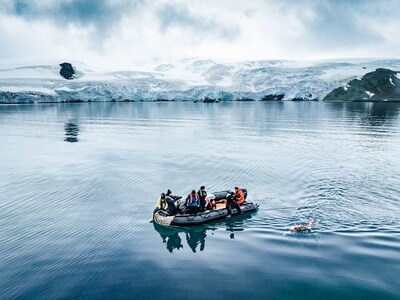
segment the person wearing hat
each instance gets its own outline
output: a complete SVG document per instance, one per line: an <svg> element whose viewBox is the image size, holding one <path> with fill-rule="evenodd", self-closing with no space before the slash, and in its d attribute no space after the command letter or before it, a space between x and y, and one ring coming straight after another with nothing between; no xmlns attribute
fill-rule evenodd
<svg viewBox="0 0 400 300"><path fill-rule="evenodd" d="M175 215L178 211L177 206L176 208L175 202L182 198L181 196L175 196L173 195L171 190L169 188L166 195L167 211L169 214L170 215Z"/></svg>
<svg viewBox="0 0 400 300"><path fill-rule="evenodd" d="M197 193L199 197L200 201L200 210L203 211L205 210L206 201L207 193L205 187L206 186L201 186L198 192Z"/></svg>
<svg viewBox="0 0 400 300"><path fill-rule="evenodd" d="M186 197L186 206L188 209L189 214L196 214L200 209L200 200L198 195L195 190L191 190L193 191Z"/></svg>

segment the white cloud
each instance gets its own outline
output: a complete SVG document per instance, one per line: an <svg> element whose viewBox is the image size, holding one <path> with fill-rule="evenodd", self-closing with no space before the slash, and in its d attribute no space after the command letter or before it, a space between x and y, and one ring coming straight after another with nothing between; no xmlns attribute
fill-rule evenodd
<svg viewBox="0 0 400 300"><path fill-rule="evenodd" d="M397 29L399 25L400 4L394 0L370 1L296 1L292 0L274 1L259 0L249 1L234 0L204 1L161 0L155 1L91 0L83 2L75 0L47 1L3 0L5 4L0 11L0 39L2 43L0 54L2 60L17 60L29 57L36 57L78 60L94 64L104 64L112 66L129 66L137 61L155 57L177 57L188 56L213 57L242 60L259 59L325 59L339 57L399 57L400 42L397 38Z"/></svg>

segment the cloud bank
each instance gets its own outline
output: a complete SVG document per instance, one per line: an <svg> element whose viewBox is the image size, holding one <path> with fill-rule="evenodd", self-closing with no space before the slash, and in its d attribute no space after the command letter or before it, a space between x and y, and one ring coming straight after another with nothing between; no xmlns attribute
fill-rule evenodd
<svg viewBox="0 0 400 300"><path fill-rule="evenodd" d="M247 1L235 0L203 1L163 0L138 0L134 1L116 0L0 0L0 58L2 62L34 57L51 58L62 58L112 66L130 66L140 60L147 60L153 57L172 58L187 56L220 58L235 60L272 59L326 59L346 57L400 57L400 41L397 37L397 30L400 26L400 0L285 0L277 1L259 0Z"/></svg>

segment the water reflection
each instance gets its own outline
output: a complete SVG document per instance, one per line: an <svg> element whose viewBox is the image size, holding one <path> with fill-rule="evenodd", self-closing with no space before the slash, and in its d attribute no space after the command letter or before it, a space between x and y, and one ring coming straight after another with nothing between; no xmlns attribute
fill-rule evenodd
<svg viewBox="0 0 400 300"><path fill-rule="evenodd" d="M165 244L167 250L171 253L175 250L180 250L184 248L182 242L183 238L193 253L206 250L205 249L206 240L210 233L220 228L221 222L205 225L194 227L166 227L153 222L154 229L159 233L163 243ZM245 221L251 218L254 213L237 216L231 219L228 219L221 221L225 223L226 231L232 232L229 235L232 240L235 238L235 232L241 231L245 231Z"/></svg>
<svg viewBox="0 0 400 300"><path fill-rule="evenodd" d="M276 295L282 298L353 298L400 299L397 279L400 272L399 240L400 206L398 201L400 176L399 146L400 142L400 104L375 104L368 110L368 105L317 103L220 103L213 105L198 103L102 103L14 106L0 106L0 179L0 224L2 242L0 246L0 293L4 299L25 298L44 298L48 295L58 298L127 298L133 294L150 299L161 296L154 284L163 274L180 283L168 290L168 298L184 298L189 291L198 296L206 286L215 298L244 298L261 299L267 295ZM154 204L155 190L189 191L202 183L210 190L222 190L240 184L248 188L250 198L262 207L249 221L238 216L195 228L182 229L154 228L147 221ZM306 222L311 218L320 219L320 224L314 234L294 234L283 237L289 225ZM70 127L80 130L72 137L79 138L78 144L62 143ZM368 116L382 120L384 126L368 126ZM377 139L371 130L386 131ZM196 287L187 280L195 275L198 283ZM141 280L132 280L132 274L141 274ZM226 276L234 271L247 276ZM209 284L217 277L219 284ZM185 261L190 265L177 268Z"/></svg>
<svg viewBox="0 0 400 300"><path fill-rule="evenodd" d="M65 123L64 127L65 133L65 137L64 141L72 143L78 142L79 141L77 137L78 137L79 131L79 126L76 121L70 121L66 123Z"/></svg>
<svg viewBox="0 0 400 300"><path fill-rule="evenodd" d="M179 230L174 228L168 228L160 225L154 222L154 227L159 234L162 239L162 241L166 246L167 250L171 253L176 249L177 250L183 248L182 241L179 235Z"/></svg>
<svg viewBox="0 0 400 300"><path fill-rule="evenodd" d="M163 243L165 244L167 250L171 253L175 250L183 249L182 239L180 233L184 235L187 243L192 251L195 253L200 244L199 251L203 251L205 248L205 242L207 235L207 230L215 230L208 227L201 226L192 228L178 227L168 227L160 225L154 222L154 229L159 233Z"/></svg>
<svg viewBox="0 0 400 300"><path fill-rule="evenodd" d="M187 243L193 252L195 253L198 246L200 246L199 249L199 251L204 251L205 247L205 240L207 236L206 231L207 230L194 231L196 230L192 230L185 233L186 235L186 239Z"/></svg>
<svg viewBox="0 0 400 300"><path fill-rule="evenodd" d="M245 214L237 216L234 216L236 217L232 219L228 219L228 220L226 223L226 230L231 232L230 237L230 239L235 239L235 232L242 231L244 231L245 221L251 218L253 214L256 214L256 212L254 212L250 214Z"/></svg>
<svg viewBox="0 0 400 300"><path fill-rule="evenodd" d="M389 128L393 127L393 123L397 122L398 117L400 109L400 105L398 103L376 102L367 102L365 103L354 102L350 103L326 103L324 104L334 112L338 113L338 117L343 118L345 115L345 119L354 121L366 129L370 131L377 131L381 130L380 127L385 127L385 126Z"/></svg>

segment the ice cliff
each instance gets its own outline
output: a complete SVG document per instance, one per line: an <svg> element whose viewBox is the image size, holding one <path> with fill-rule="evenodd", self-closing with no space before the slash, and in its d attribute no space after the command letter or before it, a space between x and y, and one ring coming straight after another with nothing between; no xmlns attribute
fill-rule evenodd
<svg viewBox="0 0 400 300"><path fill-rule="evenodd" d="M400 60L354 60L303 62L267 60L261 61L223 62L191 58L171 62L155 61L144 66L134 66L121 70L113 70L90 66L77 62L65 62L15 65L5 64L0 65L0 103L57 102L104 101L179 101L184 100L195 101L220 99L224 101L237 100L262 100L266 101L285 100L321 100L332 94L331 92L339 87L345 90L351 80L359 79L366 74L374 71L378 68L385 68L393 70L400 70ZM365 93L366 99L376 99L369 96Z"/></svg>

